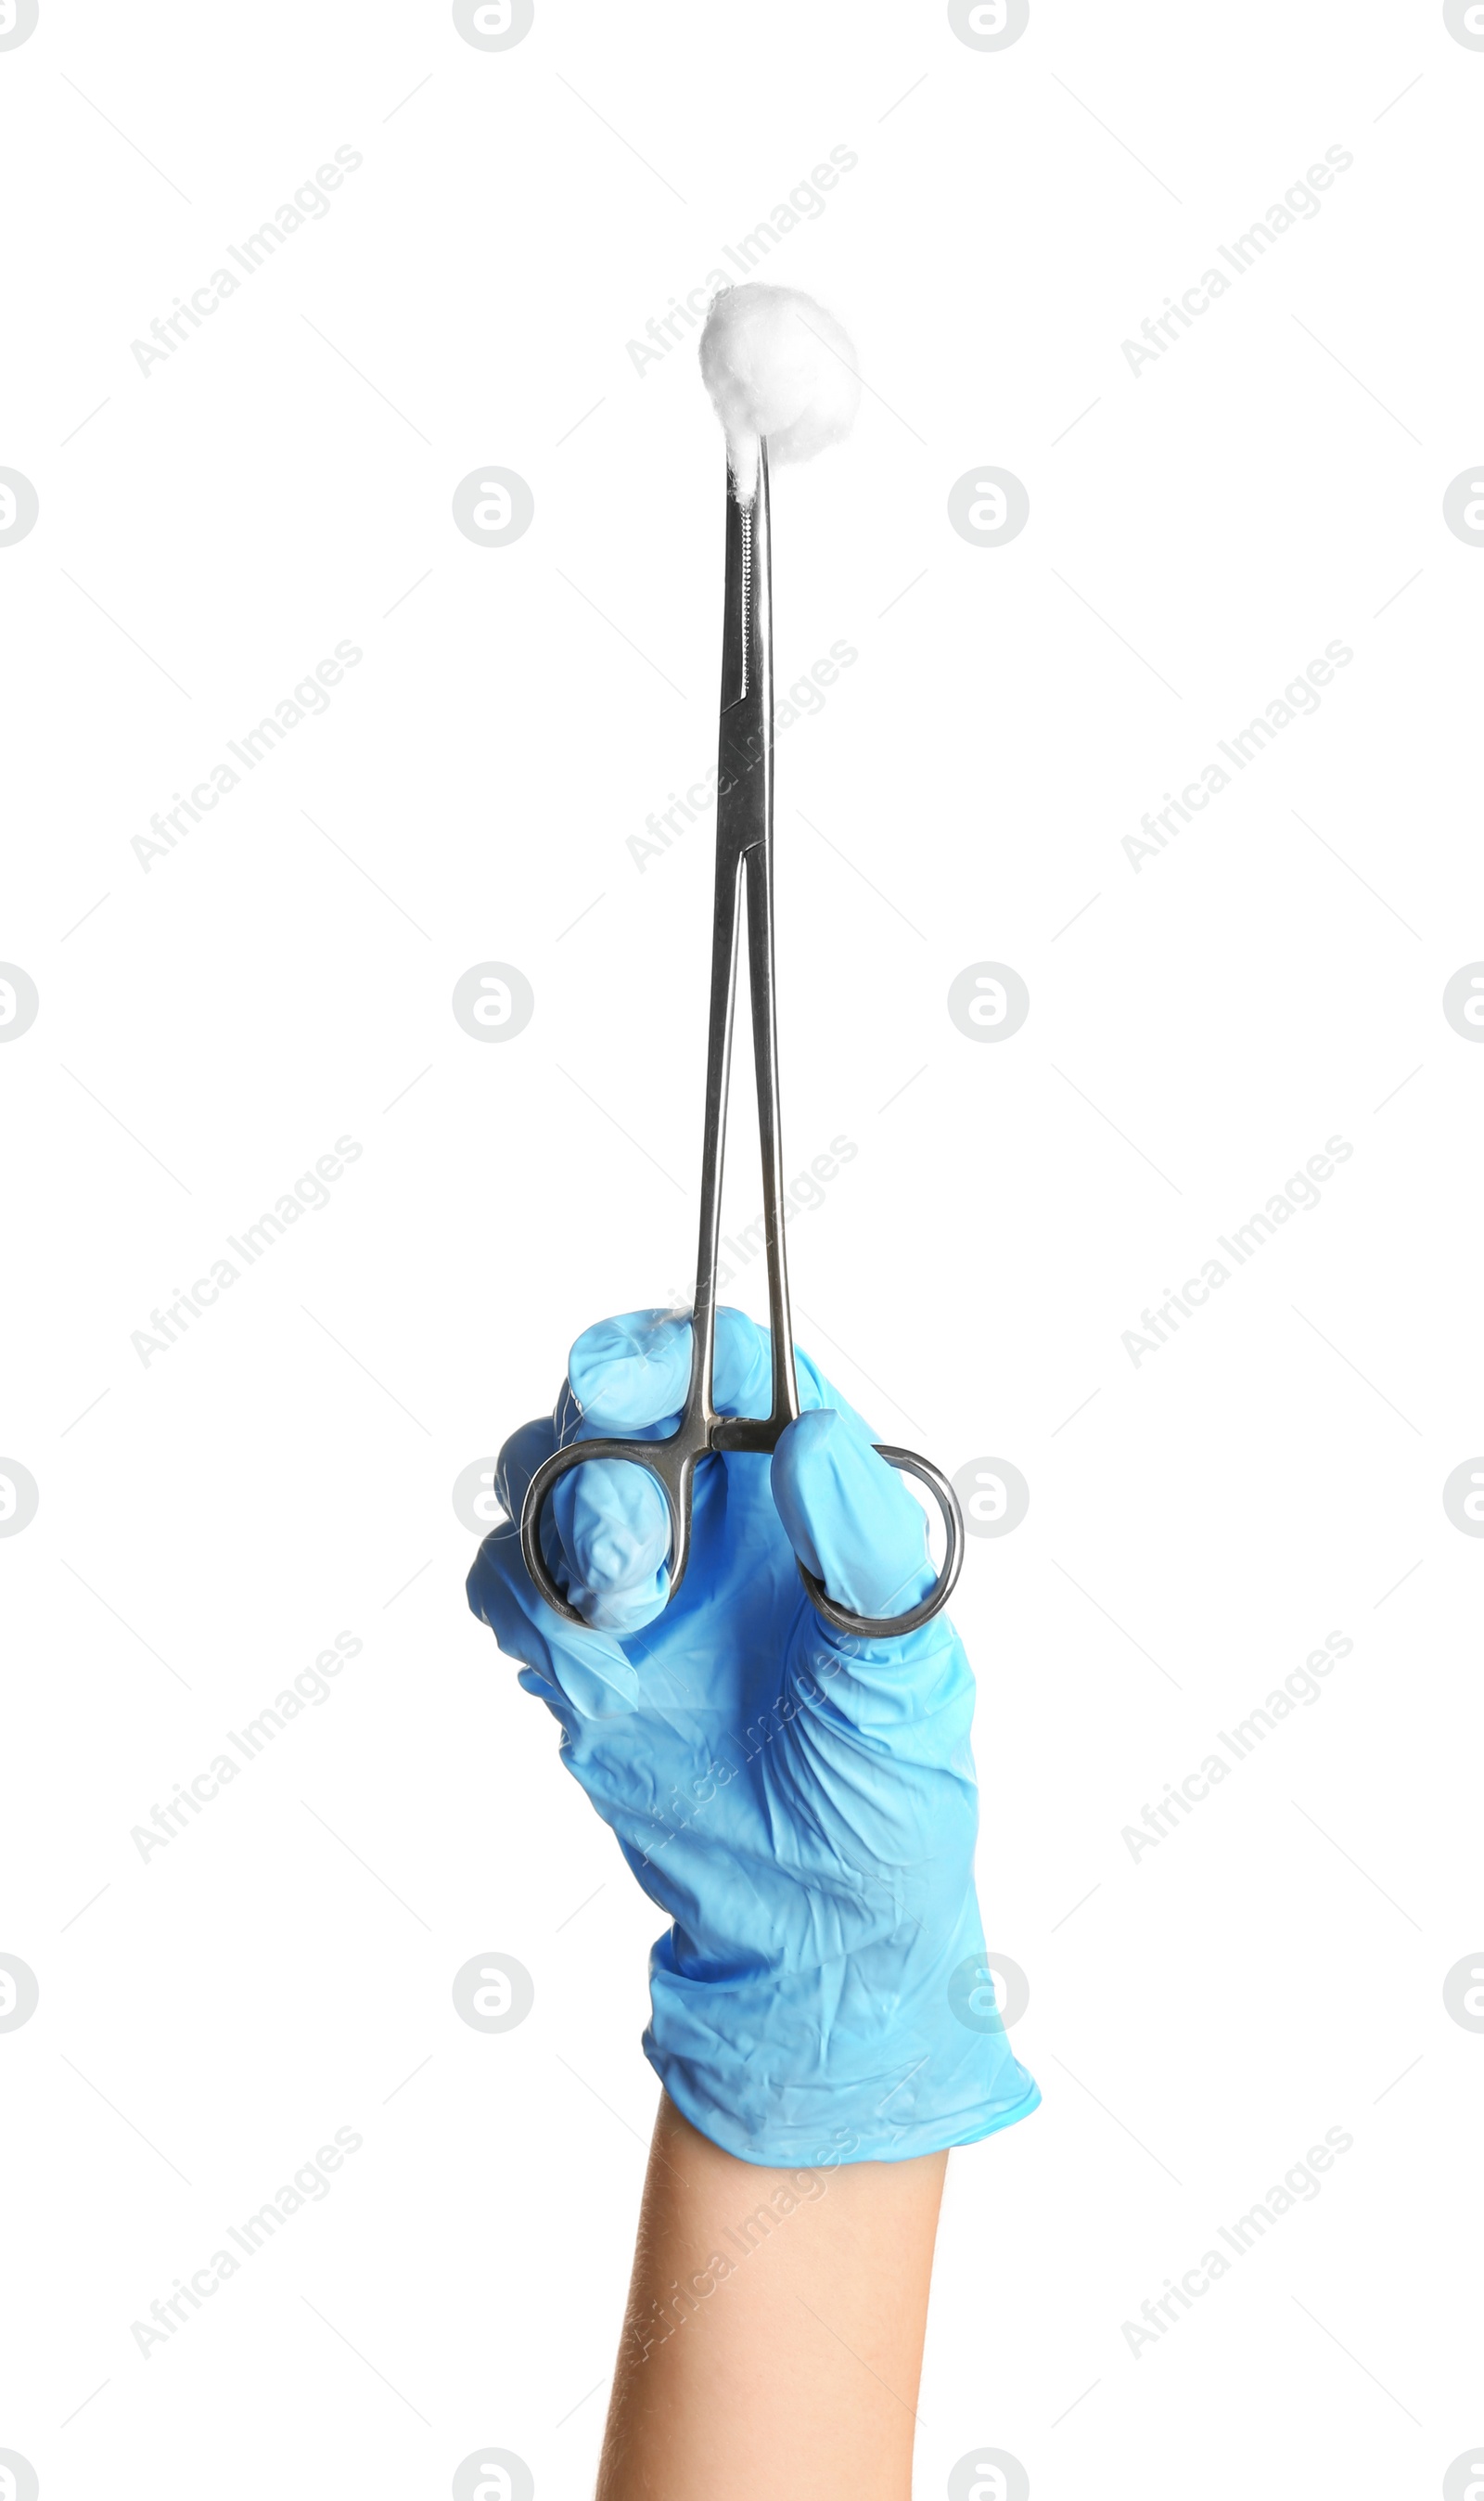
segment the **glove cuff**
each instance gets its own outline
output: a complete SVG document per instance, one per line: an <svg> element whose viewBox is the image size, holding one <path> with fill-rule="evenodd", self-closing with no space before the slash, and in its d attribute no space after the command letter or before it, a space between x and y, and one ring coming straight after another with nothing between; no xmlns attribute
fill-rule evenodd
<svg viewBox="0 0 1484 2501"><path fill-rule="evenodd" d="M864 2160L895 2161L977 2141L1034 2112L1040 2098L1037 2084L1017 2059L982 1987L983 1938L972 1895L956 1933L936 1948L898 1935L818 1968L802 1998L793 1972L784 1985L769 1971L700 1977L681 1968L673 1929L657 1942L650 1958L652 2018L642 2046L671 2098L700 2132L739 2159L768 2167L827 2168Z"/></svg>

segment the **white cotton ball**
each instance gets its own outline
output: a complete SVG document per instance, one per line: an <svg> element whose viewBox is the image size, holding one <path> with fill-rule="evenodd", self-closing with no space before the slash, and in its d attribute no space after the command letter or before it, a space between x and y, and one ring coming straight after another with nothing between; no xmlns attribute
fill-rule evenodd
<svg viewBox="0 0 1484 2501"><path fill-rule="evenodd" d="M808 295L788 287L749 283L723 290L712 303L699 348L703 378L725 430L739 500L748 505L756 489L759 437L767 439L771 464L807 459L848 435L858 410L861 388L856 351L839 322Z"/></svg>

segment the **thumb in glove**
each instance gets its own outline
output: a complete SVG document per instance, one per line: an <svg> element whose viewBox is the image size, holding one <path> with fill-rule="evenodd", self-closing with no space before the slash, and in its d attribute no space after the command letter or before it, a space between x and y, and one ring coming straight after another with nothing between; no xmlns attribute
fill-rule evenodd
<svg viewBox="0 0 1484 2501"><path fill-rule="evenodd" d="M830 1597L853 1613L874 1617L905 1614L929 1592L937 1574L928 1553L925 1516L898 1472L880 1457L857 1420L834 1409L821 1409L802 1414L782 1434L772 1460L771 1484L775 1504L796 1553L823 1584Z"/></svg>

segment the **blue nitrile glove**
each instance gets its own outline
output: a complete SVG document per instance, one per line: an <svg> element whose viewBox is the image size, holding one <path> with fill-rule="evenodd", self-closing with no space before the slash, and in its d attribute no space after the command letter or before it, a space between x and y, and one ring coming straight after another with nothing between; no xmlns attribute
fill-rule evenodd
<svg viewBox="0 0 1484 2501"><path fill-rule="evenodd" d="M974 1685L963 1646L943 1615L900 1640L839 1634L813 1612L796 1570L795 1552L853 1613L904 1613L933 1585L922 1510L873 1448L869 1429L801 1352L801 1414L773 1454L713 1454L696 1470L691 1560L677 1597L667 1607L668 1518L657 1484L629 1462L596 1461L562 1477L547 1503L547 1555L554 1577L594 1628L571 1626L541 1600L522 1564L516 1524L529 1479L557 1441L558 1423L542 1418L517 1430L500 1456L496 1484L510 1520L485 1538L468 1581L470 1604L562 1724L565 1762L611 1827L639 1883L674 1921L651 1953L652 2018L643 2046L673 2100L701 2132L737 2156L768 2166L907 2157L973 2141L1030 2113L1040 2098L995 2017L973 1879L978 1803L970 1742ZM689 1321L647 1311L593 1326L575 1345L558 1412L563 1439L669 1431L684 1400L692 1355ZM746 1316L725 1309L716 1317L715 1405L725 1414L765 1414L771 1399L770 1339Z"/></svg>

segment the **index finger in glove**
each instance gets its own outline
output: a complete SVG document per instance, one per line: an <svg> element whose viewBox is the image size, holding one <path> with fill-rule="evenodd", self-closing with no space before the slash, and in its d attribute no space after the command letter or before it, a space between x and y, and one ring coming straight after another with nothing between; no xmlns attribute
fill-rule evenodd
<svg viewBox="0 0 1484 2501"><path fill-rule="evenodd" d="M601 1459L571 1470L553 1487L548 1509L567 1569L569 1598L591 1624L621 1633L637 1629L660 1612L669 1594L670 1518L664 1496L652 1475L632 1461ZM558 1419L564 1440L571 1429L569 1400L580 1413L577 1440L624 1435L642 1443L675 1427L688 1392L694 1334L688 1317L651 1309L605 1319L585 1330L573 1347ZM771 1387L771 1352L768 1336L741 1312L723 1308L716 1315L713 1397L719 1410L732 1413L767 1411Z"/></svg>
<svg viewBox="0 0 1484 2501"><path fill-rule="evenodd" d="M620 1632L637 1629L661 1610L668 1596L669 1513L662 1490L649 1472L632 1462L604 1458L572 1470L557 1481L548 1506L569 1571L569 1597L590 1623ZM654 1309L604 1319L585 1330L571 1350L566 1388L580 1414L577 1440L615 1434L649 1440L676 1425L690 1378L692 1336L689 1320ZM730 1384L745 1390L752 1350L734 1347L735 1330L722 1328L718 1315L718 1377L724 1369ZM566 1395L557 1409L565 1424Z"/></svg>
<svg viewBox="0 0 1484 2501"><path fill-rule="evenodd" d="M669 1520L663 1494L651 1477L632 1463L595 1460L559 1479L543 1508L542 1539L548 1567L591 1626L620 1633L637 1628L659 1611L668 1595ZM552 1419L542 1417L518 1427L502 1448L495 1469L495 1490L510 1522L508 1566L529 1588L514 1534L533 1476L559 1444Z"/></svg>
<svg viewBox="0 0 1484 2501"><path fill-rule="evenodd" d="M631 1461L596 1460L559 1478L549 1505L571 1577L570 1597L589 1622L617 1631L636 1629L658 1612L668 1595L669 1514L655 1479ZM567 1384L557 1413L563 1440L571 1430L569 1398L581 1414L576 1437L630 1436L641 1443L675 1428L689 1389L693 1352L693 1325L685 1316L650 1309L604 1319L583 1332L571 1350ZM715 1410L724 1415L766 1415L772 1404L772 1347L769 1333L738 1309L722 1307L716 1311L712 1392ZM800 1395L806 1410L828 1404L841 1411L869 1441L867 1430L806 1356L796 1351Z"/></svg>

